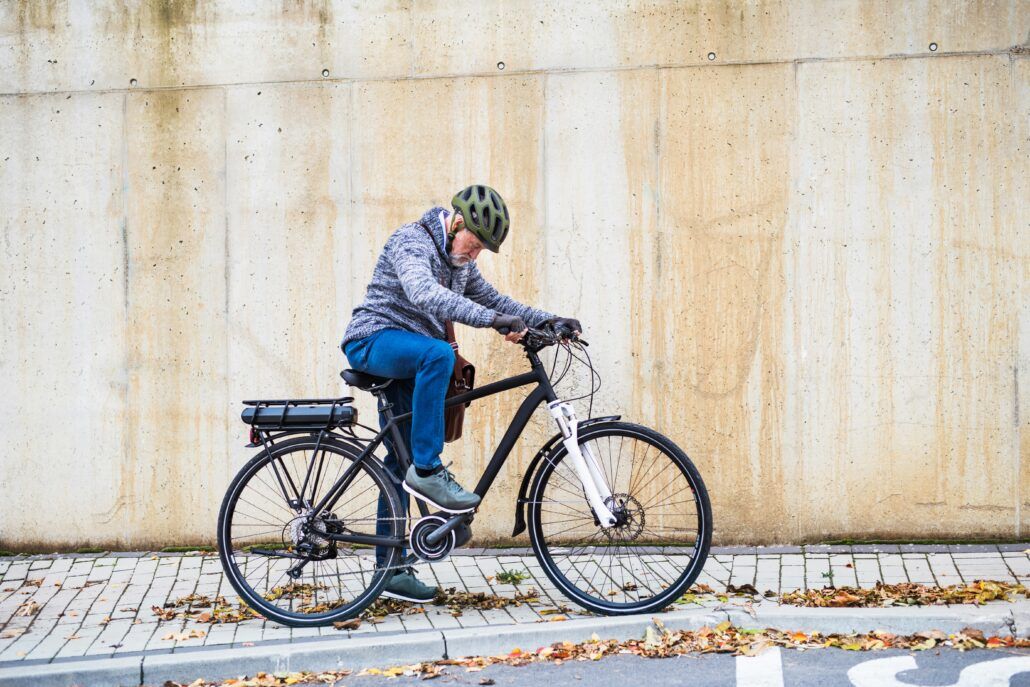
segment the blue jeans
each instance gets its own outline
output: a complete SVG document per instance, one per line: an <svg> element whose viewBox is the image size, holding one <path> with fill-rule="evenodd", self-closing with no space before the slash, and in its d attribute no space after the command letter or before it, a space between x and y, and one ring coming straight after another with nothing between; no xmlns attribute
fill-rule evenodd
<svg viewBox="0 0 1030 687"><path fill-rule="evenodd" d="M386 400L393 405L392 412L396 415L412 412L411 422L400 423L399 429L412 454L412 461L418 468L429 469L439 466L444 440L444 404L449 380L453 372L454 354L449 343L404 330L382 330L362 339L348 342L343 350L353 369L375 375L396 379L385 390ZM392 437L388 433L384 441L387 451L384 464L397 478L403 480ZM380 495L378 507L377 535L390 536L389 526L383 519L389 514L385 495ZM407 517L408 494L398 487L398 494L401 510L398 517ZM386 547L376 547L377 565L383 565L388 554ZM380 414L380 428L387 423Z"/></svg>

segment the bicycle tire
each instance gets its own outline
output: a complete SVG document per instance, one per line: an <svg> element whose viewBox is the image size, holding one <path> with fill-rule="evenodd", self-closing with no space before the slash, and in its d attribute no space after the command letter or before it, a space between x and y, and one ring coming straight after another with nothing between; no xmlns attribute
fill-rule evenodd
<svg viewBox="0 0 1030 687"><path fill-rule="evenodd" d="M319 455L335 455L348 466L361 454L357 448L332 437L325 437L319 445L316 434L286 440L258 453L236 475L226 491L218 516L218 549L222 566L230 583L246 604L268 619L291 627L311 627L356 617L376 599L389 579L389 571L398 566L400 548L390 548L385 563L381 568L373 562L373 569L367 573L373 581L346 603L324 601L326 611L319 611L318 589L333 589L319 581L319 577L333 578L334 573L318 574L319 566L325 561L318 561L311 565L311 583L289 581L283 586L270 585L270 589L256 589L248 580L249 558L256 558L255 571L259 571L262 558L253 553L257 548L248 552L235 548L250 535L245 533L234 540L232 527L243 514L238 507L248 485L260 480L267 491L275 492L275 482L265 478L261 471L271 465L280 470L287 470L285 457L320 447ZM381 462L370 455L358 468L379 491L386 494L390 536L398 536L400 507L397 493ZM295 509L292 520L284 523L268 523L270 534L280 524L285 528L280 536L284 545L298 516ZM264 522L274 515L266 509L275 507L262 501L260 506L248 506L262 511L259 521ZM314 604L293 611L294 598L304 599L313 595ZM273 557L265 556L269 581L273 578ZM284 609L274 602L288 598L291 609ZM349 497L345 491L336 504L338 510ZM338 562L333 564L337 567L335 577L343 594ZM373 493L363 501L378 501L378 495ZM356 573L347 570L344 575L360 573L363 581L366 574L360 570ZM280 493L279 497L285 504L286 498ZM303 569L300 580L306 580ZM290 510L289 505L280 505L286 510ZM300 612L307 608L312 612Z"/></svg>
<svg viewBox="0 0 1030 687"><path fill-rule="evenodd" d="M528 506L529 535L534 552L548 578L571 600L590 611L605 615L625 615L654 611L666 607L680 597L699 575L706 561L712 537L712 515L708 494L700 474L688 456L670 439L647 427L627 422L605 422L584 428L579 435L579 445L590 445L614 493L622 486L626 490L612 497L626 504L627 522L619 528L599 528L587 503L578 480L570 479L572 467L562 464L568 450L561 444L542 462L533 479ZM648 490L670 489L654 476L646 484L634 483L634 472L631 465L627 482L622 471L622 449L627 439L644 444L669 459L669 464L679 470L668 479L680 477L686 482L694 507L695 529L683 528L680 544L663 527L647 525L646 497L652 504L657 497L642 495ZM548 534L549 521L556 527L566 528L571 521L584 532L596 526L596 532L570 547L557 540L561 532ZM606 438L610 447L615 437L620 439L619 464L615 467L612 454L605 460L597 449L598 441ZM581 559L576 570L578 577L570 579L570 567L577 557ZM685 566L682 545L692 539ZM606 571L598 559L605 555L612 559ZM657 536L655 543L640 537L645 531ZM675 572L666 581L655 569ZM571 488L557 481L558 476L574 483ZM564 570L556 559L565 559L571 563ZM588 581L586 569L592 564L595 569ZM673 523L678 514L660 517ZM673 539L672 545L662 542L663 537ZM669 558L660 562L656 558L667 554ZM627 538L639 528L636 539ZM556 494L568 500L555 500ZM683 522L690 522L689 512ZM628 569L623 558L631 562ZM564 523L555 516L566 518Z"/></svg>

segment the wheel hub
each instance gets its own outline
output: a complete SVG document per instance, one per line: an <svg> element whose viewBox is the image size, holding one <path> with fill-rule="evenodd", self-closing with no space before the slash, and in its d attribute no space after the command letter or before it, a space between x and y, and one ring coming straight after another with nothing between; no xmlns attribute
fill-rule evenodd
<svg viewBox="0 0 1030 687"><path fill-rule="evenodd" d="M327 536L330 531L336 531L339 522L333 513L324 513L319 517L309 522L311 509L306 509L303 513L292 519L284 529L283 543L295 547L298 551L318 557L327 555L335 548L335 543Z"/></svg>
<svg viewBox="0 0 1030 687"><path fill-rule="evenodd" d="M637 539L643 531L645 524L645 512L639 501L634 497L625 493L615 493L604 502L617 520L613 527L606 530L610 540L617 538L622 541L631 541Z"/></svg>

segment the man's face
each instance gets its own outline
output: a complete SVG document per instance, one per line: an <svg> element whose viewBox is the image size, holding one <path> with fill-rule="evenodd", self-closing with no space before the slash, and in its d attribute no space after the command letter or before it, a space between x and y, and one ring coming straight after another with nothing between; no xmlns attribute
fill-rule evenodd
<svg viewBox="0 0 1030 687"><path fill-rule="evenodd" d="M452 228L457 231L450 250L450 260L453 266L460 267L477 258L484 246L478 237L464 227L463 219L460 214L456 214Z"/></svg>

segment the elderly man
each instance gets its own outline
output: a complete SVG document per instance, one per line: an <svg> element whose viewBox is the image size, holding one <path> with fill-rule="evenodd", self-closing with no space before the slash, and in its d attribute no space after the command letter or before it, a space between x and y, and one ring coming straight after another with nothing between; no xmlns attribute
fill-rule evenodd
<svg viewBox="0 0 1030 687"><path fill-rule="evenodd" d="M538 327L547 323L581 332L580 322L524 305L500 293L480 274L475 261L484 246L496 254L509 231L509 210L495 189L482 185L471 185L455 195L451 202L453 212L437 206L427 211L418 222L403 225L390 236L376 265L364 301L354 309L341 346L352 368L366 373L396 379L385 391L397 414L412 412L412 420L403 429L414 463L403 477L403 489L445 512L460 513L476 509L481 498L458 484L440 460L444 439L444 401L454 362L453 350L444 337L446 319L475 327L490 327L506 333L506 340L518 343L528 326ZM432 600L437 589L419 582L411 568L395 572L384 591L384 596L422 602ZM397 474L398 464L393 443L387 438L386 467ZM386 549L378 548L376 557L380 566L386 558ZM380 516L385 506L380 498ZM399 500L407 505L406 494Z"/></svg>

